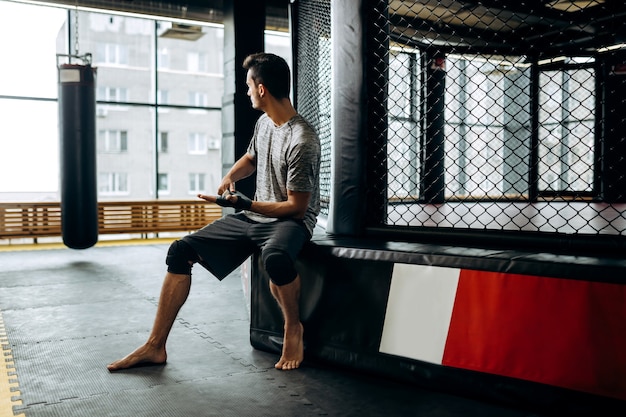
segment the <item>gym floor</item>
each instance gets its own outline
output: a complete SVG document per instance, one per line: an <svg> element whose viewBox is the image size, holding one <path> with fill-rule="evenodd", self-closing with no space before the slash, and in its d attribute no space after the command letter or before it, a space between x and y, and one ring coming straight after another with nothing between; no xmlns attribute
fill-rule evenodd
<svg viewBox="0 0 626 417"><path fill-rule="evenodd" d="M164 260L169 244L162 241L143 240L141 244L100 244L87 250L71 250L58 245L0 246L0 342L4 354L6 371L0 377L0 416L151 416L320 416L531 417L540 414L423 389L318 363L304 362L300 369L289 372L274 370L277 355L255 350L250 346L248 309L239 269L221 283L200 267L194 267L191 293L174 326L168 344L168 362L165 366L144 367L113 373L107 371L106 364L125 355L145 341L151 327L165 269Z"/></svg>

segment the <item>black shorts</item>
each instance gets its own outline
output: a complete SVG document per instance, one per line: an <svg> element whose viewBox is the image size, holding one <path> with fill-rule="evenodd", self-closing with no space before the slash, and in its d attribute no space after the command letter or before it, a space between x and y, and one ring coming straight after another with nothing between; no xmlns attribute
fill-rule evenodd
<svg viewBox="0 0 626 417"><path fill-rule="evenodd" d="M311 239L311 235L302 220L292 219L281 219L268 223L262 223L251 220L242 213L228 215L181 239L195 250L199 257L199 263L221 281L251 255L258 250L270 247L284 251L294 261L305 243Z"/></svg>

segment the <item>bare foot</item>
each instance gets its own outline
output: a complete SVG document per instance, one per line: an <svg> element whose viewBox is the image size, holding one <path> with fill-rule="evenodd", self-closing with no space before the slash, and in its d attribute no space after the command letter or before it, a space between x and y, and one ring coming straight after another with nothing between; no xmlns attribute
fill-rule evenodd
<svg viewBox="0 0 626 417"><path fill-rule="evenodd" d="M166 363L167 355L165 349L159 349L146 344L141 346L127 356L108 365L107 364L107 369L111 372L135 367L156 365L160 365Z"/></svg>
<svg viewBox="0 0 626 417"><path fill-rule="evenodd" d="M291 329L285 328L283 344L282 354L279 360L275 365L275 369L287 370L297 369L302 362L304 357L303 330L302 323L299 323Z"/></svg>

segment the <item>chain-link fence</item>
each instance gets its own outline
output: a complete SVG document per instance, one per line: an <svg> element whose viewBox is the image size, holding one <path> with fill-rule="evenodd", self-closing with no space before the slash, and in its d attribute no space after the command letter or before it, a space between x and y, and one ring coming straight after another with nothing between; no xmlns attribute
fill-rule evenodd
<svg viewBox="0 0 626 417"><path fill-rule="evenodd" d="M300 114L313 125L321 141L322 155L320 181L321 213L328 216L331 188L331 42L330 1L305 1L298 4L297 11L292 17L295 31L296 51L294 68L296 83L296 93L295 102Z"/></svg>
<svg viewBox="0 0 626 417"><path fill-rule="evenodd" d="M363 1L370 21L366 35L370 45L384 45L384 53L367 57L367 64L384 76L383 94L367 100L386 100L386 121L369 130L368 188L380 194L380 207L370 207L366 210L384 214L368 226L393 228L483 231L588 236L612 236L621 241L626 232L626 184L624 180L625 134L618 128L626 126L617 104L626 93L626 57L620 52L626 5L602 1L537 0L519 3L496 1L423 0L419 1ZM298 1L298 66L308 70L299 80L298 106L315 122L324 144L323 192L328 203L330 192L330 1ZM368 77L369 88L380 82L380 77Z"/></svg>

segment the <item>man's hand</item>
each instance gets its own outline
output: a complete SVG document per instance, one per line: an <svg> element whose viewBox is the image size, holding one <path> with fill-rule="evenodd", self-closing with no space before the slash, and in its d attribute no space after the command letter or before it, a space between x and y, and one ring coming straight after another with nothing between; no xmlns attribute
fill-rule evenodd
<svg viewBox="0 0 626 417"><path fill-rule="evenodd" d="M198 193L198 197L205 200L209 202L213 202L223 207L232 207L238 210L250 210L253 201L243 194L237 191L233 191L227 190L220 196L210 196L199 194Z"/></svg>
<svg viewBox="0 0 626 417"><path fill-rule="evenodd" d="M216 203L216 200L217 196L211 195L197 194L197 197L211 203Z"/></svg>
<svg viewBox="0 0 626 417"><path fill-rule="evenodd" d="M222 180L222 182L218 188L217 193L222 196L229 191L233 192L236 190L235 187L235 182L231 181L229 177L225 176Z"/></svg>

